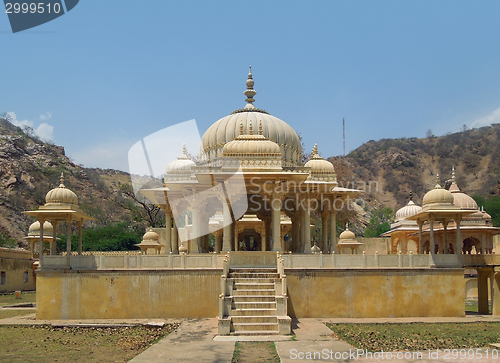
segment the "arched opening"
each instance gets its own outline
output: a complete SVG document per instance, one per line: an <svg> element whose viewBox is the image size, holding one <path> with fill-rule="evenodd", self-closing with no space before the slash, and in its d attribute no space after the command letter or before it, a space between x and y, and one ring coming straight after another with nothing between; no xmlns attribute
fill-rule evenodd
<svg viewBox="0 0 500 363"><path fill-rule="evenodd" d="M467 237L469 238L464 239L463 243L462 252L464 254L481 254L482 248L481 242L476 238L472 237Z"/></svg>

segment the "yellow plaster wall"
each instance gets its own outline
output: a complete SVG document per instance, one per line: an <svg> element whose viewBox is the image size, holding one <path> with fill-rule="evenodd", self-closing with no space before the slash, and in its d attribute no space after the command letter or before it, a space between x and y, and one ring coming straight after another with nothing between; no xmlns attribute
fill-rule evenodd
<svg viewBox="0 0 500 363"><path fill-rule="evenodd" d="M218 295L220 291L220 282L221 270L169 270L147 271L126 271L58 272L39 272L37 276L37 319L99 319L104 318L115 319L138 318L201 318L218 316Z"/></svg>
<svg viewBox="0 0 500 363"><path fill-rule="evenodd" d="M30 256L30 252L4 249L0 249L0 272L5 272L5 284L0 284L0 292L25 291L35 290L35 275L33 271L33 261ZM25 272L27 272L28 281L25 283Z"/></svg>
<svg viewBox="0 0 500 363"><path fill-rule="evenodd" d="M340 317L405 317L428 316L465 316L465 299L463 269L439 269L397 270L393 269L373 270L320 270L286 269L288 296L288 312L291 317L306 317L317 318Z"/></svg>

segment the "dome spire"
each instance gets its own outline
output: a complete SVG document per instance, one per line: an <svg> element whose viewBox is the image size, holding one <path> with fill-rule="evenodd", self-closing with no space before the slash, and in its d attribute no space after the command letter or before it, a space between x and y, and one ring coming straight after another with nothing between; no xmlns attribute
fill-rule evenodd
<svg viewBox="0 0 500 363"><path fill-rule="evenodd" d="M440 182L439 174L436 174L436 184L435 189L441 189Z"/></svg>
<svg viewBox="0 0 500 363"><path fill-rule="evenodd" d="M410 201L413 201L413 193L414 192L410 191L409 198Z"/></svg>
<svg viewBox="0 0 500 363"><path fill-rule="evenodd" d="M455 184L456 183L455 172L455 168L456 167L452 166L452 184Z"/></svg>
<svg viewBox="0 0 500 363"><path fill-rule="evenodd" d="M244 134L243 120L242 122L241 120L240 125L240 130L239 134L242 135Z"/></svg>
<svg viewBox="0 0 500 363"><path fill-rule="evenodd" d="M188 155L188 152L187 147L185 143L183 143L183 152L181 156L176 159L181 160L188 160L190 159Z"/></svg>
<svg viewBox="0 0 500 363"><path fill-rule="evenodd" d="M249 135L253 135L253 125L251 121L250 120L249 127Z"/></svg>
<svg viewBox="0 0 500 363"><path fill-rule="evenodd" d="M263 132L262 121L259 122L258 133L259 135L263 135Z"/></svg>
<svg viewBox="0 0 500 363"><path fill-rule="evenodd" d="M246 101L248 104L244 107L247 109L254 109L255 107L253 104L254 100L255 101L253 97L258 93L253 89L254 84L253 77L251 69L251 66L249 66L249 71L248 78L246 82L247 89L248 90L244 91L245 96L247 96Z"/></svg>
<svg viewBox="0 0 500 363"><path fill-rule="evenodd" d="M61 172L60 181L59 189L60 188L65 188L64 181L65 180L64 177L63 172Z"/></svg>

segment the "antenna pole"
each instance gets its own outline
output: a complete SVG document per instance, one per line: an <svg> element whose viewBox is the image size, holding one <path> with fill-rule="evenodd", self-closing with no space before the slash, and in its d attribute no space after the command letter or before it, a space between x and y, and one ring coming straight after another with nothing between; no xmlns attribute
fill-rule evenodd
<svg viewBox="0 0 500 363"><path fill-rule="evenodd" d="M343 118L343 150L344 158L346 154L345 151L345 118Z"/></svg>

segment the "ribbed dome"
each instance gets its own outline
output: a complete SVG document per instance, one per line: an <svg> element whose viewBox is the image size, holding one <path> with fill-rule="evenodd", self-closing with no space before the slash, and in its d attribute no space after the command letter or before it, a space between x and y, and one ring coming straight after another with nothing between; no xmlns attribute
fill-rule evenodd
<svg viewBox="0 0 500 363"><path fill-rule="evenodd" d="M37 221L33 223L32 223L29 228L28 235L29 237L40 236L40 223L41 222ZM44 225L44 233L43 231L44 236L52 237L53 235L53 227L51 223L45 220Z"/></svg>
<svg viewBox="0 0 500 363"><path fill-rule="evenodd" d="M460 207L461 209L472 210L478 210L478 207L476 201L471 197L461 191L457 184L453 181L451 186L449 190L452 194L454 198L454 205Z"/></svg>
<svg viewBox="0 0 500 363"><path fill-rule="evenodd" d="M346 230L341 233L339 237L340 240L354 240L355 238L355 234L346 227Z"/></svg>
<svg viewBox="0 0 500 363"><path fill-rule="evenodd" d="M435 187L435 188L431 190L424 195L423 201L423 205L438 204L453 204L454 198L451 192L443 188L439 184L439 176L437 176L438 182Z"/></svg>
<svg viewBox="0 0 500 363"><path fill-rule="evenodd" d="M313 148L312 155L309 161L305 165L305 167L311 167L311 174L331 174L335 173L334 167L332 163L319 156L317 144Z"/></svg>
<svg viewBox="0 0 500 363"><path fill-rule="evenodd" d="M191 173L191 167L197 165L189 158L186 145L184 143L183 148L183 154L175 160L167 164L166 170L167 174L182 174Z"/></svg>
<svg viewBox="0 0 500 363"><path fill-rule="evenodd" d="M405 219L416 214L422 210L422 207L419 206L414 203L412 199L411 198L407 205L401 208L396 212L396 216L395 220L398 221Z"/></svg>
<svg viewBox="0 0 500 363"><path fill-rule="evenodd" d="M265 158L268 157L276 158L281 156L280 148L279 145L274 142L269 140L264 136L262 134L262 123L259 127L259 135L253 135L253 127L251 123L249 129L249 134L243 134L244 130L243 125L240 123L240 135L233 140L224 145L223 150L223 156L228 157L235 157L256 156Z"/></svg>
<svg viewBox="0 0 500 363"><path fill-rule="evenodd" d="M150 228L143 236L143 242L156 242L156 244L159 240L159 237L157 233L155 232Z"/></svg>
<svg viewBox="0 0 500 363"><path fill-rule="evenodd" d="M263 136L278 144L282 158L283 166L297 166L301 165L302 152L300 139L294 130L287 123L276 117L270 115L265 111L256 108L253 104L256 92L253 88L253 82L251 70L247 82L247 89L244 93L249 98L245 99L248 103L244 109L236 110L232 114L222 118L209 127L201 139L202 147L206 157L211 159L221 157L223 153L223 148L225 144L234 140L239 134L239 128L242 123L245 135L249 133L250 124L257 125L262 122Z"/></svg>
<svg viewBox="0 0 500 363"><path fill-rule="evenodd" d="M46 204L69 204L78 205L78 199L75 193L65 187L64 183L64 177L61 173L60 186L49 191L46 195Z"/></svg>

